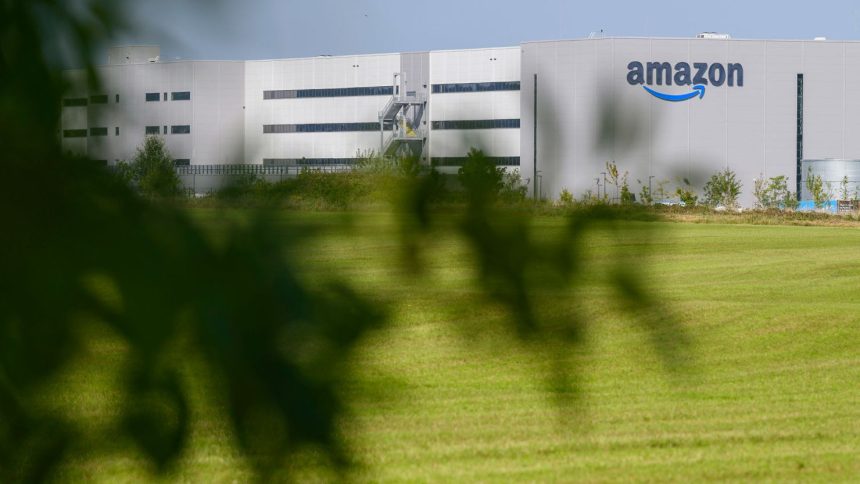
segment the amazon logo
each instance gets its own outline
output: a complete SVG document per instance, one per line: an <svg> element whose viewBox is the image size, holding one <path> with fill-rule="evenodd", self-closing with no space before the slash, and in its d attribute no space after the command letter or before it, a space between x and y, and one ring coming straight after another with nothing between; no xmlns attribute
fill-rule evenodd
<svg viewBox="0 0 860 484"><path fill-rule="evenodd" d="M641 85L646 92L659 99L671 102L679 102L697 98L702 99L705 95L708 86L720 87L726 85L730 87L744 87L744 69L742 64L735 63L723 64L694 63L680 62L673 65L668 62L649 62L645 64L637 61L628 63L628 71L627 80L630 85ZM664 92L659 86L674 86L691 87L692 91L678 93Z"/></svg>

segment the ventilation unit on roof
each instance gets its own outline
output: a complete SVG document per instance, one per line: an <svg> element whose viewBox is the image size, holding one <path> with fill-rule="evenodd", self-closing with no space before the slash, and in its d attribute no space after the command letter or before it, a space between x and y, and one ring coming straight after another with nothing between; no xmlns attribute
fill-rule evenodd
<svg viewBox="0 0 860 484"><path fill-rule="evenodd" d="M701 39L709 39L728 40L732 38L730 34L713 32L704 32L697 35L696 38Z"/></svg>

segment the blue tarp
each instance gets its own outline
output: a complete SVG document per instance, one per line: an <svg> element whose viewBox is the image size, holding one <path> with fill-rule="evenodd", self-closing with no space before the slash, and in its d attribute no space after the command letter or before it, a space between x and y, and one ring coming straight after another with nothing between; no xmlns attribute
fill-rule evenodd
<svg viewBox="0 0 860 484"><path fill-rule="evenodd" d="M814 201L810 200L799 201L798 211L812 211L816 210L816 207ZM831 200L826 203L821 209L822 210L828 211L833 213L837 213L837 200Z"/></svg>

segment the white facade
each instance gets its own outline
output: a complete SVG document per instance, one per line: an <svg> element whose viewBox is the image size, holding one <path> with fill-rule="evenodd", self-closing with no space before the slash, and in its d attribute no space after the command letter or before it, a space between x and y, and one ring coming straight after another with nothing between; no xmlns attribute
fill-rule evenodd
<svg viewBox="0 0 860 484"><path fill-rule="evenodd" d="M538 75L537 130L537 169L542 173L544 195L555 198L565 187L577 195L597 191L608 161L614 160L621 172L628 171L631 190L636 193L650 182L655 190L661 181L671 191L689 181L691 189L700 194L708 176L727 168L735 172L743 185L741 204L752 206L754 179L781 175L789 177L792 191L803 191L796 181L803 175L798 169L804 159L860 159L860 85L852 81L860 77L860 42L685 39L611 38L605 39L527 43L523 45L522 130L522 164L524 173L534 166L534 74ZM656 70L652 82L632 83L629 78L632 63L669 63L675 76L678 63L713 65L743 67L743 82L714 84L704 77L705 95L675 103L647 93L645 86L672 97L693 92L694 81L659 85ZM609 187L609 195L614 197L614 187Z"/></svg>
<svg viewBox="0 0 860 484"><path fill-rule="evenodd" d="M392 96L349 96L271 99L264 99L264 92L278 90L300 91L305 90L392 86L394 73L400 72L400 54L259 61L245 62L245 117L246 149L242 163L262 164L266 159L340 159L359 158L362 154L379 151L380 137L378 130L362 132L284 133L264 134L264 125L299 125L345 123L378 123L378 113Z"/></svg>
<svg viewBox="0 0 860 484"><path fill-rule="evenodd" d="M520 79L520 48L502 48L430 52L430 83L437 88L431 89L429 109L431 122L438 121L520 120L520 95L518 86ZM447 168L456 172L457 159L462 157L472 148L480 149L488 156L502 159L519 158L520 128L494 128L483 129L433 129L430 141L430 149L436 165L442 170L446 170L446 160L455 160ZM437 86L482 85L490 83L517 83L517 90L506 90L496 86L487 86L490 90L475 92L438 92L447 90Z"/></svg>
<svg viewBox="0 0 860 484"><path fill-rule="evenodd" d="M63 137L63 146L68 150L86 154L89 158L110 163L131 158L146 136L147 128L157 128L171 154L177 159L206 164L229 164L244 159L244 62L214 62L192 61L186 62L150 63L106 66L99 68L101 87L86 90L82 73L74 72L76 88L67 95L65 104L84 104L77 106L63 106L62 131L87 130L86 137ZM190 93L188 100L174 100L174 93ZM173 128L187 125L189 133L179 133L185 130ZM157 100L147 101L147 94L158 96Z"/></svg>
<svg viewBox="0 0 860 484"><path fill-rule="evenodd" d="M226 165L309 166L342 165L392 147L393 124L407 129L408 136L421 138L418 153L423 164L436 162L442 171L455 171L471 147L480 148L506 166L519 165L519 48L481 49L475 50L230 62L203 62L199 61L153 62L159 53L151 47L112 48L112 64L97 69L103 84L97 91L82 87L68 94L62 120L64 148L110 163L131 158L146 136L158 125L171 154L183 165ZM419 100L386 123L383 132L379 126L380 114L393 99L406 96ZM72 70L69 75L77 86L85 86L82 72ZM459 89L472 92L433 93L433 85L441 85L440 90ZM189 100L174 100L174 93L187 93ZM187 127L188 133L174 133L174 126ZM504 91L494 91L502 80Z"/></svg>

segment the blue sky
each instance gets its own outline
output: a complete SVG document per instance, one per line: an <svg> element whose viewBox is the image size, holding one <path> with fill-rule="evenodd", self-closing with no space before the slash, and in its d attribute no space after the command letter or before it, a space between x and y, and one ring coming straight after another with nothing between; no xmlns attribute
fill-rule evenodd
<svg viewBox="0 0 860 484"><path fill-rule="evenodd" d="M138 23L138 31L124 36L118 43L153 43L162 45L162 58L207 59L252 59L412 51L518 45L522 41L586 37L590 32L603 30L609 36L647 36L688 37L702 31L728 32L736 38L780 38L799 39L823 36L834 39L860 39L860 1L838 0L797 1L711 0L600 1L540 0L435 0L428 2L361 0L260 0L234 1L128 0L131 17Z"/></svg>

